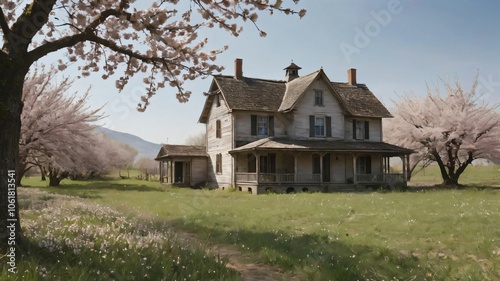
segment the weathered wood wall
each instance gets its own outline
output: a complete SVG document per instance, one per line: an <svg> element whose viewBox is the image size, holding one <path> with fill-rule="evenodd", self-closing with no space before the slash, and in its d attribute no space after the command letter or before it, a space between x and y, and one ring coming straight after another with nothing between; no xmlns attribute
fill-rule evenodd
<svg viewBox="0 0 500 281"><path fill-rule="evenodd" d="M288 127L288 131L290 135L296 138L310 138L309 133L309 115L322 116L331 116L332 136L331 138L322 137L317 139L344 139L344 115L338 101L337 100L322 80L316 80L305 94L299 99L295 108L293 122ZM322 106L315 105L315 90L319 90L323 91L323 101L324 105Z"/></svg>
<svg viewBox="0 0 500 281"><path fill-rule="evenodd" d="M208 184L215 187L224 186L229 186L232 181L232 177L233 157L228 153L233 147L233 139L232 137L233 133L232 118L227 106L223 98L220 98L220 105L219 107L215 101L212 105L209 115L206 132L207 136L207 152L209 156L208 167ZM216 173L216 155L220 153L222 156L222 173ZM216 138L216 123L219 119L221 123L221 138Z"/></svg>

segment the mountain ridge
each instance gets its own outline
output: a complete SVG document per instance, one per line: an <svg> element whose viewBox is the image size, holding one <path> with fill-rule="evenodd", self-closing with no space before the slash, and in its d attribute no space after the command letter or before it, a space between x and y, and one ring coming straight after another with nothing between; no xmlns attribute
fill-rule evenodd
<svg viewBox="0 0 500 281"><path fill-rule="evenodd" d="M145 157L151 159L155 159L160 149L161 145L156 143L150 142L143 139L138 136L128 133L121 132L102 127L98 127L96 130L105 134L110 139L124 143L136 149L138 153L135 159L140 159L138 158Z"/></svg>

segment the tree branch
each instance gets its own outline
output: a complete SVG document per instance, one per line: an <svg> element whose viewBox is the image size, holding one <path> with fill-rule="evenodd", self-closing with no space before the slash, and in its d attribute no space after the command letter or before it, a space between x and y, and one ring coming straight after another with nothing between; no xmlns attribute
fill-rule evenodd
<svg viewBox="0 0 500 281"><path fill-rule="evenodd" d="M8 34L10 33L10 29L6 20L5 15L3 11L2 7L0 7L0 26L4 35L5 41L7 41Z"/></svg>
<svg viewBox="0 0 500 281"><path fill-rule="evenodd" d="M31 4L26 6L23 12L12 26L11 30L7 38L7 43L9 51L16 53L22 52L26 52L33 38L38 32L48 21L49 15L53 8L57 0L34 0Z"/></svg>

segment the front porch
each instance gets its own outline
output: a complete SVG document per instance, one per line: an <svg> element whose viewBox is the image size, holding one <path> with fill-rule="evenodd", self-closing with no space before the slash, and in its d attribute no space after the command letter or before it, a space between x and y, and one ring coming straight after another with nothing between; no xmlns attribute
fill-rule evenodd
<svg viewBox="0 0 500 281"><path fill-rule="evenodd" d="M386 187L405 186L406 182L403 174L391 173L393 174L358 174L355 176L356 182L349 180L342 182L342 180L332 178L332 182L322 182L322 174L307 174L277 173L260 173L257 177L257 173L236 173L236 186L239 191L248 191L249 193L258 194L270 192L279 193L310 192L331 192L362 191L369 187Z"/></svg>
<svg viewBox="0 0 500 281"><path fill-rule="evenodd" d="M296 141L292 144L284 143L289 140L268 140L265 148L250 144L236 149L231 152L235 162L234 177L234 186L243 191L250 191L256 194L268 191L281 192L314 191L334 191L347 188L351 189L371 187L402 186L406 185L409 166L408 162L409 150L397 150L388 144L382 143L359 144L353 143L327 141L315 142ZM399 157L398 163L400 170L395 170L390 164L392 157ZM352 148L359 148L350 150L338 149L348 146ZM296 144L304 144L301 148Z"/></svg>

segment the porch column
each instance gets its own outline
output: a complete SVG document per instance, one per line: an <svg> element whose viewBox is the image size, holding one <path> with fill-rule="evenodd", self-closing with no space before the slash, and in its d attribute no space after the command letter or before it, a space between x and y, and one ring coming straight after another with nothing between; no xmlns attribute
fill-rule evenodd
<svg viewBox="0 0 500 281"><path fill-rule="evenodd" d="M169 164L170 168L170 173L169 182L173 184L174 183L173 174L173 159L170 159L170 166Z"/></svg>
<svg viewBox="0 0 500 281"><path fill-rule="evenodd" d="M160 162L159 160L159 169L160 179L160 183L163 183L163 169L164 163L162 159Z"/></svg>
<svg viewBox="0 0 500 281"><path fill-rule="evenodd" d="M410 155L406 155L405 157L407 158L407 175L406 179L408 182L411 178L411 174L410 159Z"/></svg>
<svg viewBox="0 0 500 281"><path fill-rule="evenodd" d="M407 169L406 165L407 167L406 155L401 156L400 157L402 160L403 172L403 176L404 180L407 180Z"/></svg>
<svg viewBox="0 0 500 281"><path fill-rule="evenodd" d="M257 179L256 180L258 185L260 182L260 157L259 153L256 152L254 155L255 155L256 167L256 175Z"/></svg>
<svg viewBox="0 0 500 281"><path fill-rule="evenodd" d="M353 173L353 183L356 184L357 184L357 178L356 176L357 172L356 168L357 154L351 154L352 156Z"/></svg>
<svg viewBox="0 0 500 281"><path fill-rule="evenodd" d="M294 181L296 184L298 177L298 171L297 164L298 160L297 162L297 157L298 157L296 153L293 153L294 161Z"/></svg>
<svg viewBox="0 0 500 281"><path fill-rule="evenodd" d="M323 159L324 153L320 153L320 183L323 183Z"/></svg>

